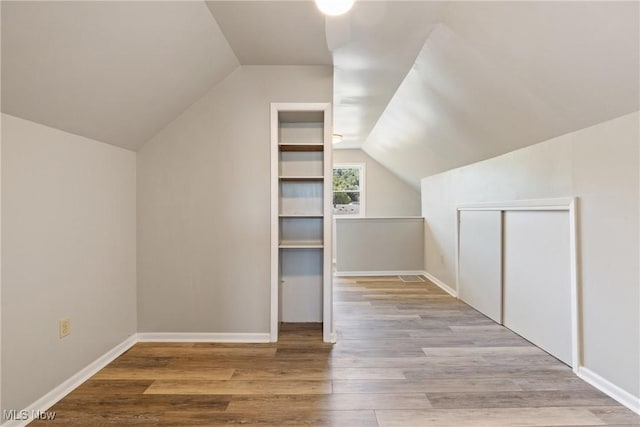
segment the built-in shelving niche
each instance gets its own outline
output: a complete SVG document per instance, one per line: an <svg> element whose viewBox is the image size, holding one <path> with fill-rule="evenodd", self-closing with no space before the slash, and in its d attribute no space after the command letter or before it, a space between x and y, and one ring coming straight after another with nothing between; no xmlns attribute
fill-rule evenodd
<svg viewBox="0 0 640 427"><path fill-rule="evenodd" d="M330 127L325 121L326 116L330 119L330 104L272 104L272 192L272 254L278 261L271 266L278 272L272 271L272 292L277 291L277 301L272 297L272 308L277 309L277 317L272 316L272 340L277 334L277 325L281 322L323 322L323 340L332 341L333 327L331 320L331 213L330 204L331 166Z"/></svg>

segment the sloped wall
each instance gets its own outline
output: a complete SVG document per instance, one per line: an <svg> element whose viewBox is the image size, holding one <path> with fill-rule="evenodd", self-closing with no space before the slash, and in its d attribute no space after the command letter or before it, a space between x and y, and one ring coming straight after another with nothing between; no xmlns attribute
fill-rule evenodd
<svg viewBox="0 0 640 427"><path fill-rule="evenodd" d="M145 145L138 153L138 325L139 332L196 332L265 333L269 332L270 277L270 102L330 102L332 98L332 68L317 66L241 66Z"/></svg>

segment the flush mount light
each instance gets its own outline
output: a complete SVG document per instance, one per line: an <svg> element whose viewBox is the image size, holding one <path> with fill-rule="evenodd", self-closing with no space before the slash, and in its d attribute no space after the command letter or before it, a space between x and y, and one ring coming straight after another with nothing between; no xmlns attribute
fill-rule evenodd
<svg viewBox="0 0 640 427"><path fill-rule="evenodd" d="M343 14L349 11L353 5L354 0L314 0L319 10L325 14L331 16L335 16Z"/></svg>
<svg viewBox="0 0 640 427"><path fill-rule="evenodd" d="M343 135L335 133L333 134L332 135L332 143L335 144L342 142L343 138Z"/></svg>

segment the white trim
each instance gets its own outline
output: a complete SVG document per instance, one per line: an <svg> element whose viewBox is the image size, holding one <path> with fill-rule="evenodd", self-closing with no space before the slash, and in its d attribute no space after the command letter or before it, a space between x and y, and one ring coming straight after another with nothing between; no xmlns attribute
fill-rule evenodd
<svg viewBox="0 0 640 427"><path fill-rule="evenodd" d="M455 281L455 295L458 299L458 292L460 280L459 268L460 248L460 239L459 235L460 221L460 209L456 209L456 214L454 229L454 233L455 245L454 249ZM425 263L425 269L427 266L425 261ZM501 223L502 225L502 218ZM426 254L426 247L425 252Z"/></svg>
<svg viewBox="0 0 640 427"><path fill-rule="evenodd" d="M577 373L579 368L583 366L582 335L582 325L581 321L582 317L580 303L581 299L580 282L578 266L578 262L579 252L577 224L578 218L577 206L578 202L578 198L572 198L568 204L569 216L569 232L570 254L570 280L571 327L572 335L571 339L572 355L572 370Z"/></svg>
<svg viewBox="0 0 640 427"><path fill-rule="evenodd" d="M270 342L277 342L278 338L279 302L279 198L279 182L277 178L279 174L278 131L278 113L279 107L284 109L286 105L272 103L270 108L271 118L270 135L271 159L270 182L271 215L270 238L271 243L270 258Z"/></svg>
<svg viewBox="0 0 640 427"><path fill-rule="evenodd" d="M0 410L3 408L2 403L2 395L1 391L2 377L2 356L2 334L1 332L2 328L0 328ZM0 319L2 319L2 278L2 263L0 262L0 314ZM1 214L2 210L1 205L1 193L2 183L0 178L0 242L2 241L1 237L2 233L2 221ZM0 177L2 176L1 166L2 162L1 160L2 146L2 139L0 136ZM2 135L2 113L0 113L0 135ZM0 261L2 259L2 254L1 243L0 246ZM2 416L0 413L0 423L2 423ZM1 18L1 11L0 13L0 20Z"/></svg>
<svg viewBox="0 0 640 427"><path fill-rule="evenodd" d="M270 342L271 333L138 333L138 342L199 342L222 343L266 343Z"/></svg>
<svg viewBox="0 0 640 427"><path fill-rule="evenodd" d="M323 238L324 247L323 252L323 341L331 343L335 341L335 324L333 316L333 266L332 262L333 258L332 250L333 246L333 206L332 202L333 150L332 138L333 128L333 122L332 103L326 103L322 108L324 112L324 132L323 171L325 178L323 192L324 201ZM364 187L360 190L364 191Z"/></svg>
<svg viewBox="0 0 640 427"><path fill-rule="evenodd" d="M467 204L461 204L456 207L455 230L455 243L456 288L459 288L459 236L460 212L470 210L517 211L547 211L551 210L568 211L569 217L570 260L571 324L572 368L576 374L583 361L581 305L580 300L581 296L580 291L578 267L579 251L577 231L578 212L577 211L578 199L573 197L564 198L520 200L497 202L486 202Z"/></svg>
<svg viewBox="0 0 640 427"><path fill-rule="evenodd" d="M575 198L566 197L564 198L540 199L514 200L510 201L484 202L460 204L457 206L457 210L568 210Z"/></svg>
<svg viewBox="0 0 640 427"><path fill-rule="evenodd" d="M449 286L433 275L426 271L424 271L420 274L423 274L427 279L435 284L446 292L450 295L456 298L458 297L457 292L456 290Z"/></svg>
<svg viewBox="0 0 640 427"><path fill-rule="evenodd" d="M323 111L327 113L326 108L331 105L326 102L309 103L307 102L302 103L294 102L271 102L272 109L279 111L286 111L290 112L303 111ZM328 112L329 118L331 118L330 109ZM328 117L325 114L325 123ZM328 142L331 143L331 140Z"/></svg>
<svg viewBox="0 0 640 427"><path fill-rule="evenodd" d="M367 270L369 271L350 271L340 272L336 271L335 274L336 277L361 277L384 276L389 276L412 275L422 275L425 273L420 270L395 270L373 271Z"/></svg>
<svg viewBox="0 0 640 427"><path fill-rule="evenodd" d="M81 370L69 378L24 409L28 413L29 419L25 420L11 420L3 423L1 427L20 427L25 426L32 421L34 412L43 412L47 410L67 395L134 345L138 340L137 334L133 334L124 341L113 348Z"/></svg>
<svg viewBox="0 0 640 427"><path fill-rule="evenodd" d="M362 216L348 215L334 215L335 221L344 221L342 220L351 221L365 220L370 221L378 221L391 220L395 221L399 220L406 221L420 221L421 223L425 219L421 217L411 216L405 216L375 217Z"/></svg>
<svg viewBox="0 0 640 427"><path fill-rule="evenodd" d="M577 376L586 382L598 389L634 412L640 415L640 397L637 397L626 391L585 367L580 367L577 371Z"/></svg>

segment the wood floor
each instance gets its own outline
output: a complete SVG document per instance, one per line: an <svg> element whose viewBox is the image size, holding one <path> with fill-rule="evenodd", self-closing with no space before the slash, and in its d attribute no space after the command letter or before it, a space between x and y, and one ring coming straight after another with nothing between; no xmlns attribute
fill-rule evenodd
<svg viewBox="0 0 640 427"><path fill-rule="evenodd" d="M430 283L410 283L380 278L335 280L335 309L338 343L333 346L321 343L321 329L314 325L283 325L279 342L275 344L139 343L53 407L57 418L53 421L37 421L30 425L95 426L199 426L242 425L395 426L551 426L640 425L640 418L576 377L569 368L510 331L494 323Z"/></svg>

